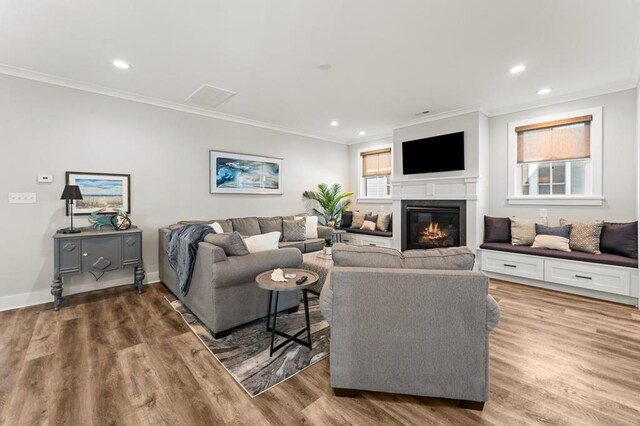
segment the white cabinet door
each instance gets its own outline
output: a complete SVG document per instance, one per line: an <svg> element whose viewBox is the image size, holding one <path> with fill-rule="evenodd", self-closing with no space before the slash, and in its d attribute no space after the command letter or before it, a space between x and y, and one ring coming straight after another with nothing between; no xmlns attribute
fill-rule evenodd
<svg viewBox="0 0 640 426"><path fill-rule="evenodd" d="M481 256L482 271L484 271L533 279L543 280L544 268L544 259L530 256L483 250Z"/></svg>
<svg viewBox="0 0 640 426"><path fill-rule="evenodd" d="M545 260L545 280L550 282L605 292L629 296L631 288L630 272L623 269L610 266L593 264L594 265L586 265L583 263L578 263L549 260Z"/></svg>

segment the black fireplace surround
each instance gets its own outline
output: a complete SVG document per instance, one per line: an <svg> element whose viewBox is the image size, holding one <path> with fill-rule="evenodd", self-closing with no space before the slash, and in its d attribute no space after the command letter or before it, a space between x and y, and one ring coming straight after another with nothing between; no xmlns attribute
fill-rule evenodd
<svg viewBox="0 0 640 426"><path fill-rule="evenodd" d="M401 205L401 244L402 250L413 249L424 249L453 247L466 245L466 200L402 200Z"/></svg>

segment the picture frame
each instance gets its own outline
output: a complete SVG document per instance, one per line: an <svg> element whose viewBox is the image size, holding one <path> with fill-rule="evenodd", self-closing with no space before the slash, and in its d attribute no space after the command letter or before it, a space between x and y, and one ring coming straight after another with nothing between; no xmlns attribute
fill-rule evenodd
<svg viewBox="0 0 640 426"><path fill-rule="evenodd" d="M83 200L74 201L74 215L89 215L98 210L103 210L114 213L121 210L129 214L131 213L131 195L130 190L131 178L129 174L66 171L66 185L79 185ZM66 210L66 216L70 215L68 204Z"/></svg>
<svg viewBox="0 0 640 426"><path fill-rule="evenodd" d="M246 194L283 195L283 184L282 173L283 159L279 158L221 151L209 150L210 168L210 194Z"/></svg>

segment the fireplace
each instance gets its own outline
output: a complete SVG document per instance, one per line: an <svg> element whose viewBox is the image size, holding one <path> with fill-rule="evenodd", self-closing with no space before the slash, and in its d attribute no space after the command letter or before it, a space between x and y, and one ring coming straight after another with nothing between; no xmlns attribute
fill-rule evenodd
<svg viewBox="0 0 640 426"><path fill-rule="evenodd" d="M407 200L402 202L402 249L424 249L454 247L466 245L466 202L455 200Z"/></svg>

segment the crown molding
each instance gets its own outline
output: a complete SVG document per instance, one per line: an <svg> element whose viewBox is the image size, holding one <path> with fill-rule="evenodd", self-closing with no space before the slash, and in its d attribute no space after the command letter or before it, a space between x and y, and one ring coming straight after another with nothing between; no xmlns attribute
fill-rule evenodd
<svg viewBox="0 0 640 426"><path fill-rule="evenodd" d="M318 135L287 127L233 115L198 108L179 103L146 96L83 82L58 76L37 72L0 63L0 74L26 79L87 92L145 104L178 111L246 125L299 136L340 144L348 144L344 140Z"/></svg>
<svg viewBox="0 0 640 426"><path fill-rule="evenodd" d="M382 141L393 138L393 133L384 133L365 138L352 139L347 141L346 142L347 145L356 145L358 144L371 142Z"/></svg>
<svg viewBox="0 0 640 426"><path fill-rule="evenodd" d="M508 106L489 109L487 115L491 117L529 110L531 109L555 105L561 103L569 102L608 94L635 88L638 84L629 82L619 84L610 86L596 88L548 98L542 100Z"/></svg>
<svg viewBox="0 0 640 426"><path fill-rule="evenodd" d="M419 118L401 122L393 126L393 130L399 129L412 126L419 124L425 123L467 114L477 112L487 115L483 108L477 106L475 107L465 107L448 111L438 113Z"/></svg>

